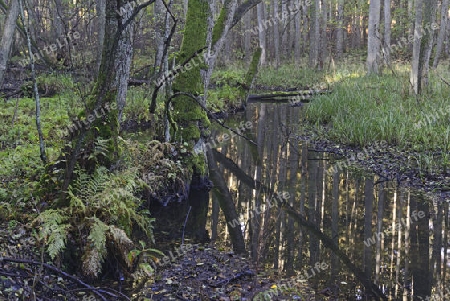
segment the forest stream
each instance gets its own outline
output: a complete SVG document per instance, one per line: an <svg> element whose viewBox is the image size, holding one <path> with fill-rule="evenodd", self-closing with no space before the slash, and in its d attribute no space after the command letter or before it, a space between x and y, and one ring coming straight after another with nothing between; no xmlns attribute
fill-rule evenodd
<svg viewBox="0 0 450 301"><path fill-rule="evenodd" d="M218 137L209 142L225 181L233 197L240 221L228 221L233 227L241 227L250 257L259 270L279 272L292 279L306 279L316 292L316 301L329 296L334 300L370 300L374 299L397 300L447 300L450 292L449 212L449 203L418 189L409 188L400 181L390 181L385 178L341 162L332 154L316 151L312 144L297 137L303 108L291 107L285 104L253 103L248 105L245 112L227 121L229 128L238 129L250 121L252 125L241 132L245 139L219 126L211 137ZM209 214L211 239L218 245L230 246L230 238L225 219L213 194ZM288 209L273 201L275 192L285 197ZM248 186L248 178L261 183L266 189L254 189Z"/></svg>

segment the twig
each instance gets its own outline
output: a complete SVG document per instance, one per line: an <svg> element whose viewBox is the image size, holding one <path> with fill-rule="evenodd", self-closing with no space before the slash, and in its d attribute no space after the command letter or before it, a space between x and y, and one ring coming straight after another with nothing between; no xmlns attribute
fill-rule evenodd
<svg viewBox="0 0 450 301"><path fill-rule="evenodd" d="M450 86L450 83L448 82L440 76L439 76L442 81L448 86Z"/></svg>
<svg viewBox="0 0 450 301"><path fill-rule="evenodd" d="M82 286L91 291L100 298L104 301L108 301L103 294L108 294L106 295L117 297L116 295L105 290L100 288L96 288L69 274L49 264L31 260L15 258L0 257L0 262L2 262L25 263L35 265L41 265L45 268L49 270L57 273L77 283ZM114 293L118 294L125 299L129 301L130 299L122 293L114 291Z"/></svg>
<svg viewBox="0 0 450 301"><path fill-rule="evenodd" d="M190 212L192 208L192 206L189 206L189 207L186 217L183 227L182 236L182 245L184 245L184 239L185 229L188 219Z"/></svg>

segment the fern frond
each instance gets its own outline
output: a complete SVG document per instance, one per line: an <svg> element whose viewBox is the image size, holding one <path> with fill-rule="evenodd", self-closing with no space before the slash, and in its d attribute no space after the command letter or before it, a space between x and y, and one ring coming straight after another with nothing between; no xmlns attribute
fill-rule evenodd
<svg viewBox="0 0 450 301"><path fill-rule="evenodd" d="M60 210L49 209L43 212L36 218L34 222L41 224L41 229L39 237L47 246L47 251L53 260L56 256L56 255L64 249L66 245L66 240L68 232L70 225L65 223L67 220L67 216L62 214Z"/></svg>
<svg viewBox="0 0 450 301"><path fill-rule="evenodd" d="M88 239L94 249L98 250L99 255L102 261L106 253L106 233L109 229L108 225L107 225L96 217L93 218L94 222L91 226L90 235L89 233Z"/></svg>

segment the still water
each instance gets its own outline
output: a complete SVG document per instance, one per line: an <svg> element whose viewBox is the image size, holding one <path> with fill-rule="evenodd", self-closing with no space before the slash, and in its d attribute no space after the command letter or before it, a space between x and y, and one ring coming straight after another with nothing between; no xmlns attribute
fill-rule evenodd
<svg viewBox="0 0 450 301"><path fill-rule="evenodd" d="M286 104L248 104L246 112L226 122L235 132L218 127L213 133L214 140L208 144L213 150L222 176L231 193L239 218L233 221L226 221L214 196L209 213L209 231L217 244L231 246L228 224L242 229L246 249L258 270L269 271L288 277L307 279L316 292L316 300L450 300L450 269L449 202L439 202L432 196L407 188L396 182L387 182L375 175L344 164L335 165L339 160L328 154L315 151L311 143L297 138L301 124L303 109L290 107ZM288 209L284 206L279 206L280 202L288 203ZM244 134L247 139L242 138L234 132ZM249 186L249 179L258 184Z"/></svg>

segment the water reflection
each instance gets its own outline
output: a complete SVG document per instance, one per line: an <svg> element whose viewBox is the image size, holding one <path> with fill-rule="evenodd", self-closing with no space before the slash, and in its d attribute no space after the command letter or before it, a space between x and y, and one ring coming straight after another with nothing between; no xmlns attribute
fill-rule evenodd
<svg viewBox="0 0 450 301"><path fill-rule="evenodd" d="M301 123L301 108L291 108L286 105L264 104L253 104L248 106L245 114L235 119L235 125L243 121L253 123L251 131L246 134L257 146L237 136L220 144L212 160L216 161L221 174L232 196L239 219L234 222L226 219L220 214L217 200L213 198L210 214L212 239L219 244L230 244L229 233L233 226L242 230L246 248L256 266L263 271L272 269L285 275L306 277L316 291L318 301L326 296L347 300L387 299L392 300L449 300L450 296L449 223L449 203L441 203L422 193L401 187L392 182L386 182L374 175L350 167L332 168L336 160L326 154L314 151L307 142L300 142L294 138ZM288 193L287 206L274 205L269 201L277 194ZM223 129L219 129L212 135L221 135ZM327 265L326 269L321 268L322 263ZM225 226L230 221L230 230Z"/></svg>

